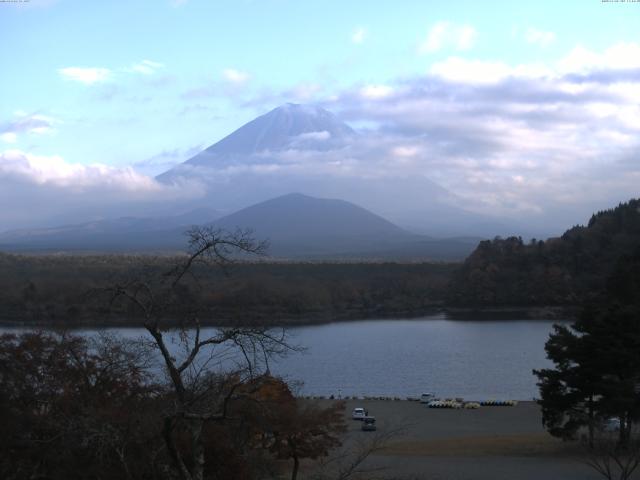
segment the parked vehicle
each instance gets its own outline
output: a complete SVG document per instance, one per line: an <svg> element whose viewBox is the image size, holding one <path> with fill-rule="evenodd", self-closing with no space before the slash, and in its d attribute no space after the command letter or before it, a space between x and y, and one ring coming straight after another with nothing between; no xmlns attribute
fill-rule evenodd
<svg viewBox="0 0 640 480"><path fill-rule="evenodd" d="M420 397L420 403L427 404L434 400L435 400L435 394L431 393L422 393Z"/></svg>
<svg viewBox="0 0 640 480"><path fill-rule="evenodd" d="M366 412L364 408L360 407L357 407L353 409L352 414L352 419L355 420L363 420L366 416Z"/></svg>
<svg viewBox="0 0 640 480"><path fill-rule="evenodd" d="M616 417L612 417L604 420L602 428L604 432L618 432L620 429L621 424L620 420L621 419Z"/></svg>
<svg viewBox="0 0 640 480"><path fill-rule="evenodd" d="M362 428L361 426L362 431L376 431L377 427L376 426L376 421L375 417L367 416L363 418Z"/></svg>

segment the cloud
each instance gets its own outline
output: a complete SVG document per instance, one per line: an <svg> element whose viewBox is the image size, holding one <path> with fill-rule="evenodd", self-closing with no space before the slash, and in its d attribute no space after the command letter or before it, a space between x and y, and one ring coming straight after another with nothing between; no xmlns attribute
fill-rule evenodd
<svg viewBox="0 0 640 480"><path fill-rule="evenodd" d="M351 39L354 44L362 44L366 38L367 34L366 30L362 27L359 27L355 29L355 30L352 34Z"/></svg>
<svg viewBox="0 0 640 480"><path fill-rule="evenodd" d="M449 57L445 61L434 63L430 69L430 73L446 80L457 82L488 83L493 83L501 81L512 74L512 68L503 62L495 61L490 61L468 60L458 57Z"/></svg>
<svg viewBox="0 0 640 480"><path fill-rule="evenodd" d="M18 136L24 134L33 134L38 135L51 133L55 131L55 124L60 123L60 120L54 118L46 115L36 113L32 114L27 114L21 111L17 111L13 120L3 125L0 123L0 138L7 143L14 143L18 140Z"/></svg>
<svg viewBox="0 0 640 480"><path fill-rule="evenodd" d="M378 83L356 84L341 90L328 90L326 85L301 84L282 91L260 90L251 105L266 109L300 95L319 102L352 125L367 125L367 129L345 143L318 131L292 141L289 151L269 152L249 158L226 160L207 170L187 165L213 182L223 202L238 199L238 184L258 202L292 187L315 195L351 200L382 214L411 205L417 209L429 203L425 187L430 180L457 194L452 202L471 210L523 219L532 224L560 230L568 225L588 218L588 213L637 195L640 177L640 44L620 43L597 52L578 46L556 61L543 63L511 63L491 58L464 58L460 52L433 63L427 73ZM150 200L178 194L180 188L165 190L152 179L134 171L95 166L81 168L52 157L41 157L21 153L18 159L8 160L0 171L0 194L18 184L47 207L54 197L37 197L44 191L96 207L103 193L110 206L116 197ZM149 160L147 167L164 162L175 163L182 152L168 150ZM44 119L35 117L28 121L16 122L14 130L29 131ZM215 85L218 95L235 89L221 81ZM202 185L196 182L185 187L185 192L202 192ZM23 195L22 200L34 210L34 202ZM69 199L64 208L74 206Z"/></svg>
<svg viewBox="0 0 640 480"><path fill-rule="evenodd" d="M70 163L56 155L38 155L14 149L0 152L0 203L13 205L11 209L4 209L0 213L0 231L52 222L74 222L98 216L118 216L147 213L152 209L171 202L175 203L202 195L202 188L195 183L170 186L164 185L149 177L138 173L131 167L117 168L99 164L86 165Z"/></svg>
<svg viewBox="0 0 640 480"><path fill-rule="evenodd" d="M435 24L430 30L425 41L420 44L419 49L419 53L425 54L439 51L446 48L452 48L456 50L468 50L474 45L477 35L475 28L469 25L459 25L444 21Z"/></svg>
<svg viewBox="0 0 640 480"><path fill-rule="evenodd" d="M269 88L262 88L241 99L240 106L247 108L262 110L268 108L273 108L279 105L290 102L297 103L312 103L317 102L326 97L327 91L326 85L322 85L314 82L302 82L283 90L276 90Z"/></svg>
<svg viewBox="0 0 640 480"><path fill-rule="evenodd" d="M159 71L164 68L164 64L151 60L145 59L128 67L124 67L114 70L102 67L67 67L58 69L58 73L65 79L85 84L86 85L103 84L114 79L114 73L121 72L149 76L155 74Z"/></svg>
<svg viewBox="0 0 640 480"><path fill-rule="evenodd" d="M139 73L145 75L150 75L155 73L160 69L164 68L164 64L157 62L149 60L144 60L127 69L132 72Z"/></svg>
<svg viewBox="0 0 640 480"><path fill-rule="evenodd" d="M556 37L555 33L548 31L544 31L533 28L528 28L525 33L525 38L528 43L536 45L543 47L547 47L555 41Z"/></svg>
<svg viewBox="0 0 640 480"><path fill-rule="evenodd" d="M247 84L250 79L250 75L246 72L233 68L226 68L221 71L221 80L210 79L206 82L188 89L181 94L182 98L188 100L196 100L206 98L214 98L218 97L222 98L235 97L239 97L245 92Z"/></svg>
<svg viewBox="0 0 640 480"><path fill-rule="evenodd" d="M245 192L255 188L256 201L283 193L287 187L321 196L347 199L395 220L410 205L417 211L429 204L429 180L456 194L446 201L469 210L526 221L531 230L560 233L569 225L588 219L591 212L638 195L640 173L640 44L620 43L595 52L578 46L553 62L515 63L489 58L466 58L459 54L434 62L425 74L377 83L353 85L338 91L319 88L312 98L353 126L364 126L356 137L344 143L333 137L321 143L293 141L289 150L222 162L214 168L197 170L215 184L222 201L234 197L233 186L241 183ZM248 105L265 109L292 99L294 88L281 91L260 92Z"/></svg>
<svg viewBox="0 0 640 480"><path fill-rule="evenodd" d="M14 143L17 141L17 137L16 133L12 132L7 132L0 134L0 140L1 140L6 143Z"/></svg>
<svg viewBox="0 0 640 480"><path fill-rule="evenodd" d="M421 150L420 147L414 146L399 145L392 148L391 152L393 156L405 158L410 158L414 157L419 154Z"/></svg>
<svg viewBox="0 0 640 480"><path fill-rule="evenodd" d="M406 198L404 181L427 177L465 199L465 208L522 219L523 214L531 214L530 222L559 229L588 217L589 212L637 195L640 174L640 70L630 56L624 64L620 60L640 47L636 44L618 44L601 51L573 50L555 63L513 64L501 61L450 57L433 65L427 74L390 81L384 84L356 85L326 97L323 106L335 112L352 125L369 125L354 141L326 150L296 149L256 160L254 165L225 166L225 176L240 171L254 175L314 175L359 179L387 179L398 187L390 195ZM376 198L354 198L351 190L332 193L373 208ZM421 203L419 191L415 195L412 205Z"/></svg>
<svg viewBox="0 0 640 480"><path fill-rule="evenodd" d="M296 138L303 141L308 140L314 140L319 141L328 140L331 136L330 132L324 130L322 131L317 131L304 133L297 136Z"/></svg>
<svg viewBox="0 0 640 480"><path fill-rule="evenodd" d="M393 94L394 90L391 86L387 85L379 84L381 85L366 85L360 89L360 93L363 98L372 99L380 99L388 97Z"/></svg>
<svg viewBox="0 0 640 480"><path fill-rule="evenodd" d="M131 167L119 168L98 164L85 165L68 163L60 156L46 156L36 155L16 150L8 150L0 154L0 178L12 177L28 183L40 185L51 185L81 189L101 185L109 185L125 191L140 191L159 190L161 186L148 177L138 174Z"/></svg>
<svg viewBox="0 0 640 480"><path fill-rule="evenodd" d="M110 78L112 71L106 68L96 67L67 67L58 69L59 74L65 79L82 83L89 85L96 83L101 83L106 81Z"/></svg>
<svg viewBox="0 0 640 480"><path fill-rule="evenodd" d="M640 69L640 44L636 43L618 43L608 48L602 52L595 52L587 49L581 46L576 47L567 55L558 62L558 68L560 72L567 74L568 73L581 74L599 71L609 71L615 78L619 78L621 72L616 72L617 70L626 71Z"/></svg>
<svg viewBox="0 0 640 480"><path fill-rule="evenodd" d="M132 165L135 170L146 175L158 175L183 162L201 152L205 148L201 145L196 145L186 149L175 148L177 149L165 149L158 153L144 160L137 162Z"/></svg>
<svg viewBox="0 0 640 480"><path fill-rule="evenodd" d="M248 73L232 68L227 68L222 71L222 76L226 81L236 85L241 85L247 82L250 77Z"/></svg>

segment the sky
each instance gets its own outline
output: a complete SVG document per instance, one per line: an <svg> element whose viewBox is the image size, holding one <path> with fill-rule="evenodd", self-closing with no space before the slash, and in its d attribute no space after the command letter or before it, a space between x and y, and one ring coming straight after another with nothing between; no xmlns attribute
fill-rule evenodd
<svg viewBox="0 0 640 480"><path fill-rule="evenodd" d="M587 212L638 196L640 119L640 3L593 0L567 1L397 1L179 0L93 2L65 0L0 1L0 205L9 205L0 216L0 229L33 226L56 217L55 202L63 208L100 202L141 207L159 199L190 197L199 193L157 183L152 177L189 158L253 118L285 102L314 103L333 112L370 138L382 154L373 167L361 160L351 175L425 176L465 199L470 209L518 218L529 215L543 222L583 221Z"/></svg>

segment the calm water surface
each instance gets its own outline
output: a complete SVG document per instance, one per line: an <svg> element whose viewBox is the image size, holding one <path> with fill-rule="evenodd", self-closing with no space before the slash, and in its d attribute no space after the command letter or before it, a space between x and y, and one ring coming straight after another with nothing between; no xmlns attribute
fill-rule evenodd
<svg viewBox="0 0 640 480"><path fill-rule="evenodd" d="M400 396L418 395L422 392L434 392L440 396L461 396L468 399L510 398L524 400L538 396L532 369L545 367L551 363L545 358L544 346L554 322L545 320L477 321L448 320L441 315L408 320L369 320L290 328L293 343L306 347L306 352L293 354L272 364L271 371L292 381L302 381L301 395L369 395ZM113 329L118 333L130 338L145 335L143 329ZM94 334L97 330L82 330L83 334Z"/></svg>

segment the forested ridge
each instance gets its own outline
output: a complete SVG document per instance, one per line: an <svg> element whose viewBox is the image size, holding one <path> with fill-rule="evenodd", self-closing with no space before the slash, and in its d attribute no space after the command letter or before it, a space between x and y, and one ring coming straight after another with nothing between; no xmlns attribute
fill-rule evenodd
<svg viewBox="0 0 640 480"><path fill-rule="evenodd" d="M615 267L624 257L637 258L640 251L640 200L631 200L614 208L595 213L586 226L574 226L560 237L526 242L521 237L497 238L481 242L463 264L450 263L264 262L237 262L227 273L201 265L196 266L200 280L184 297L203 313L203 322L213 324L299 324L351 319L421 316L443 307L482 309L501 308L574 307L591 300L601 292ZM31 256L0 253L0 322L26 324L90 325L99 324L126 325L136 321L136 312L112 305L96 292L108 285L163 272L181 259L177 257L132 255L59 255Z"/></svg>
<svg viewBox="0 0 640 480"><path fill-rule="evenodd" d="M203 264L195 266L200 281L184 292L185 298L202 312L202 322L212 324L295 324L390 316L414 316L426 314L442 306L448 281L457 264L435 263L278 263L243 262L231 265L226 273ZM84 325L99 324L123 325L136 323L136 311L111 304L99 290L104 287L133 278L142 278L165 271L180 259L165 257L111 255L97 256L25 256L0 254L0 321L7 323Z"/></svg>
<svg viewBox="0 0 640 480"><path fill-rule="evenodd" d="M640 200L633 199L614 208L595 213L586 226L575 226L564 233L561 237L540 241L534 239L526 244L520 237L500 238L480 242L476 249L453 275L447 301L451 305L473 307L546 306L573 306L591 300L601 292L620 259L629 256L637 256L640 249Z"/></svg>

